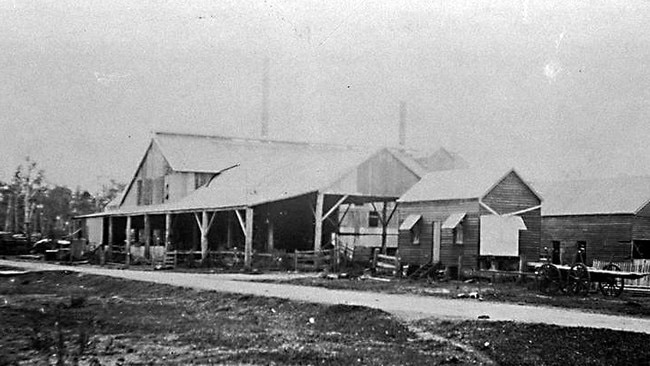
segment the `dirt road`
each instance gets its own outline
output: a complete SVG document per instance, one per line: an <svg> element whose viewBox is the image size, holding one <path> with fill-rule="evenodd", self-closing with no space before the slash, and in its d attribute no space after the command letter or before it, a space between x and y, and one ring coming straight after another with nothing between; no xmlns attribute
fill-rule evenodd
<svg viewBox="0 0 650 366"><path fill-rule="evenodd" d="M330 304L344 304L359 305L378 308L408 320L432 317L452 319L476 319L481 315L488 315L491 321L509 321L553 324L563 326L578 326L630 331L650 334L650 319L646 319L590 313L553 308L497 303L472 299L459 300L398 294L388 294L325 289L321 288L269 283L250 282L246 279L255 280L267 277L263 275L221 274L201 274L107 269L93 266L65 266L43 263L0 260L0 265L18 267L30 270L64 270L186 287L198 289L284 298L294 300Z"/></svg>

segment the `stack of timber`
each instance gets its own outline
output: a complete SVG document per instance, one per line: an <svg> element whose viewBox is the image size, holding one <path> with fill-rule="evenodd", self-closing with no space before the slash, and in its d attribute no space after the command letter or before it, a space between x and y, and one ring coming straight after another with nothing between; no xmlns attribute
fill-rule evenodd
<svg viewBox="0 0 650 366"><path fill-rule="evenodd" d="M380 273L389 274L395 276L399 276L401 273L401 267L399 258L392 256L385 255L379 254L379 250L375 250L372 263L372 268L375 272Z"/></svg>
<svg viewBox="0 0 650 366"><path fill-rule="evenodd" d="M171 252L166 252L165 255L160 262L156 263L154 263L154 268L157 269L175 269L177 264L177 252L175 251L169 251Z"/></svg>

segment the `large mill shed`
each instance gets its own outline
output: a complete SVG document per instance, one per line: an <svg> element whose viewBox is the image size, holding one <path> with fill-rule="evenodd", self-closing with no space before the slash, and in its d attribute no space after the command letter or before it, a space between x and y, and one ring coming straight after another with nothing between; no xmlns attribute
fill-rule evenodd
<svg viewBox="0 0 650 366"><path fill-rule="evenodd" d="M415 265L440 262L453 272L465 269L492 268L508 270L519 265L520 260L537 260L539 256L541 221L541 198L520 176L515 170L500 173L486 170L463 169L429 173L398 200L398 211L400 224L399 245L399 255L404 263Z"/></svg>
<svg viewBox="0 0 650 366"><path fill-rule="evenodd" d="M200 247L200 255L204 260L213 251L236 248L245 250L247 264L251 265L251 253L312 249L320 250L340 228L342 215L338 212L342 205L360 205L372 203L379 208L382 231L386 233L395 200L420 179L423 171L419 163L408 155L389 148L365 147L234 138L173 133L156 133L142 159L117 207L113 210L81 217L87 224L89 235L109 247L127 245L126 252L148 258L161 255L169 249L197 251Z"/></svg>
<svg viewBox="0 0 650 366"><path fill-rule="evenodd" d="M650 259L650 177L637 177L602 178L552 182L535 182L535 187L545 198L544 206L542 210L542 246L547 248L550 259L555 263L572 263L579 260L591 266L594 260L609 261L645 260Z"/></svg>

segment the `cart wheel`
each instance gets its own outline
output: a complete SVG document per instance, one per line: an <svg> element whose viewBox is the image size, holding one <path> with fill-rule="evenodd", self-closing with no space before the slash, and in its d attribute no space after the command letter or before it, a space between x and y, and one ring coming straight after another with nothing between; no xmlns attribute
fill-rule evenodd
<svg viewBox="0 0 650 366"><path fill-rule="evenodd" d="M545 294L551 295L556 293L561 287L561 277L559 269L553 264L546 263L541 266L537 273L537 278L540 291Z"/></svg>
<svg viewBox="0 0 650 366"><path fill-rule="evenodd" d="M589 291L590 285L590 274L588 270L587 266L582 263L575 263L570 269L568 275L568 290L572 293L576 295L587 295Z"/></svg>
<svg viewBox="0 0 650 366"><path fill-rule="evenodd" d="M607 297L616 297L620 296L623 291L624 287L624 279L614 276L607 276L607 278L599 283L599 287L602 294ZM622 271L618 265L611 263L603 267L603 270L618 271Z"/></svg>

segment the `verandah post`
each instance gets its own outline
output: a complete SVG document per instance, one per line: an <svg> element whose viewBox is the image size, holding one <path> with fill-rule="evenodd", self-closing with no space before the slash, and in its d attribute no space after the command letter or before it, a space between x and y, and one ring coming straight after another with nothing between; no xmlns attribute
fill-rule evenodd
<svg viewBox="0 0 650 366"><path fill-rule="evenodd" d="M127 215L127 219L125 232L126 236L125 243L125 266L127 269L130 265L130 251L131 237L132 217Z"/></svg>
<svg viewBox="0 0 650 366"><path fill-rule="evenodd" d="M322 222L324 199L324 194L318 191L316 199L316 205L314 215L315 220L314 243L314 252L321 252L322 242Z"/></svg>
<svg viewBox="0 0 650 366"><path fill-rule="evenodd" d="M200 232L201 232L201 259L204 264L207 259L208 255L208 236L209 230L208 217L208 213L205 209L202 213Z"/></svg>
<svg viewBox="0 0 650 366"><path fill-rule="evenodd" d="M250 269L252 266L252 255L253 233L253 210L250 206L246 208L245 229L246 229L245 236L245 247L244 260L245 268Z"/></svg>

